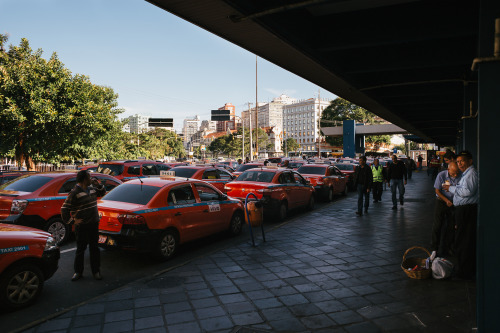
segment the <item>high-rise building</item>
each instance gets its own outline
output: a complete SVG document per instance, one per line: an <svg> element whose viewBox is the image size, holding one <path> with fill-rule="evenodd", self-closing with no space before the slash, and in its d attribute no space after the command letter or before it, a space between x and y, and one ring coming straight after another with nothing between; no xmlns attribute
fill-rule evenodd
<svg viewBox="0 0 500 333"><path fill-rule="evenodd" d="M146 116L138 114L134 114L136 115L130 116L128 118L129 124L128 122L130 133L141 133L146 132L151 129L148 126L148 124L150 116Z"/></svg>
<svg viewBox="0 0 500 333"><path fill-rule="evenodd" d="M311 99L301 100L289 105L285 105L283 109L283 119L284 139L290 138L294 138L300 146L300 151L317 151L318 147L317 143L320 137L319 128L319 120L324 109L330 105L331 99L325 99L309 98Z"/></svg>
<svg viewBox="0 0 500 333"><path fill-rule="evenodd" d="M259 103L258 112L258 126L262 128L267 127L276 127L282 130L283 126L283 110L284 106L296 102L296 99L290 98L289 96L282 94L282 95L274 99L270 102L261 106Z"/></svg>
<svg viewBox="0 0 500 333"><path fill-rule="evenodd" d="M185 149L186 148L190 147L189 146L191 136L198 132L200 125L200 118L197 114L194 118L188 118L184 119L183 133L183 137Z"/></svg>
<svg viewBox="0 0 500 333"><path fill-rule="evenodd" d="M200 129L198 130L202 131L205 130L210 132L211 131L217 131L217 123L216 121L204 120L201 122Z"/></svg>
<svg viewBox="0 0 500 333"><path fill-rule="evenodd" d="M236 116L235 106L230 103L226 103L225 105L217 109L220 110L230 110L230 121L217 121L217 132L225 132L228 130L232 130L236 129L235 114Z"/></svg>

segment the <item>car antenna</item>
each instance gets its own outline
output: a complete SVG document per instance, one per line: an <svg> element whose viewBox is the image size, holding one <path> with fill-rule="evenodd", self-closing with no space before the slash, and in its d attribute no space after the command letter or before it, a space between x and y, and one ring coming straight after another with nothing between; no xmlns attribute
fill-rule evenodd
<svg viewBox="0 0 500 333"><path fill-rule="evenodd" d="M142 186L143 182L140 176L138 174L137 176L141 183L141 192L142 190Z"/></svg>

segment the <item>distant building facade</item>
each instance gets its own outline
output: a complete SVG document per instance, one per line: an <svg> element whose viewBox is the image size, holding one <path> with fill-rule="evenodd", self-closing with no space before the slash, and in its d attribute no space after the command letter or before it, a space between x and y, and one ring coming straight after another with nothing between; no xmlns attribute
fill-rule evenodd
<svg viewBox="0 0 500 333"><path fill-rule="evenodd" d="M194 118L188 118L184 119L183 134L184 147L189 150L189 145L191 141L191 136L192 136L198 132L200 125L200 118L197 114Z"/></svg>
<svg viewBox="0 0 500 333"><path fill-rule="evenodd" d="M235 130L236 128L235 116L236 114L235 106L234 105L230 103L226 103L225 105L217 109L220 110L229 110L230 112L230 121L217 121L216 128L217 132L225 132L228 130Z"/></svg>

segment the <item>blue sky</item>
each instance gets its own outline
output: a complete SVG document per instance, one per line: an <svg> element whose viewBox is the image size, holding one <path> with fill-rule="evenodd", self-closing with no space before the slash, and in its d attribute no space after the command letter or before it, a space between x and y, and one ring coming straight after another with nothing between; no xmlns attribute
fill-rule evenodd
<svg viewBox="0 0 500 333"><path fill-rule="evenodd" d="M121 117L139 113L156 117L174 117L174 128L181 129L183 118L198 115L203 119L209 119L211 110L223 106L226 102L235 104L237 115L246 108L246 102L255 103L255 55L142 0L0 0L0 33L9 35L8 44L18 45L22 38L27 38L33 49L42 48L46 59L55 51L68 69L75 73L87 75L94 83L111 87L119 94L119 106L125 110ZM318 90L317 86L259 57L258 64L258 102L267 102L283 93L295 98L302 99L317 96ZM336 98L332 93L321 90L321 98Z"/></svg>

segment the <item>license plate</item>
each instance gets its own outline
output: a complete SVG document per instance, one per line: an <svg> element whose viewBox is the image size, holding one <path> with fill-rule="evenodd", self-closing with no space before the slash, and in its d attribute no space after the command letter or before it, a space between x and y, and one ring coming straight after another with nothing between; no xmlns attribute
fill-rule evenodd
<svg viewBox="0 0 500 333"><path fill-rule="evenodd" d="M99 238L98 243L102 244L106 242L107 238L107 236L101 235L99 235Z"/></svg>

